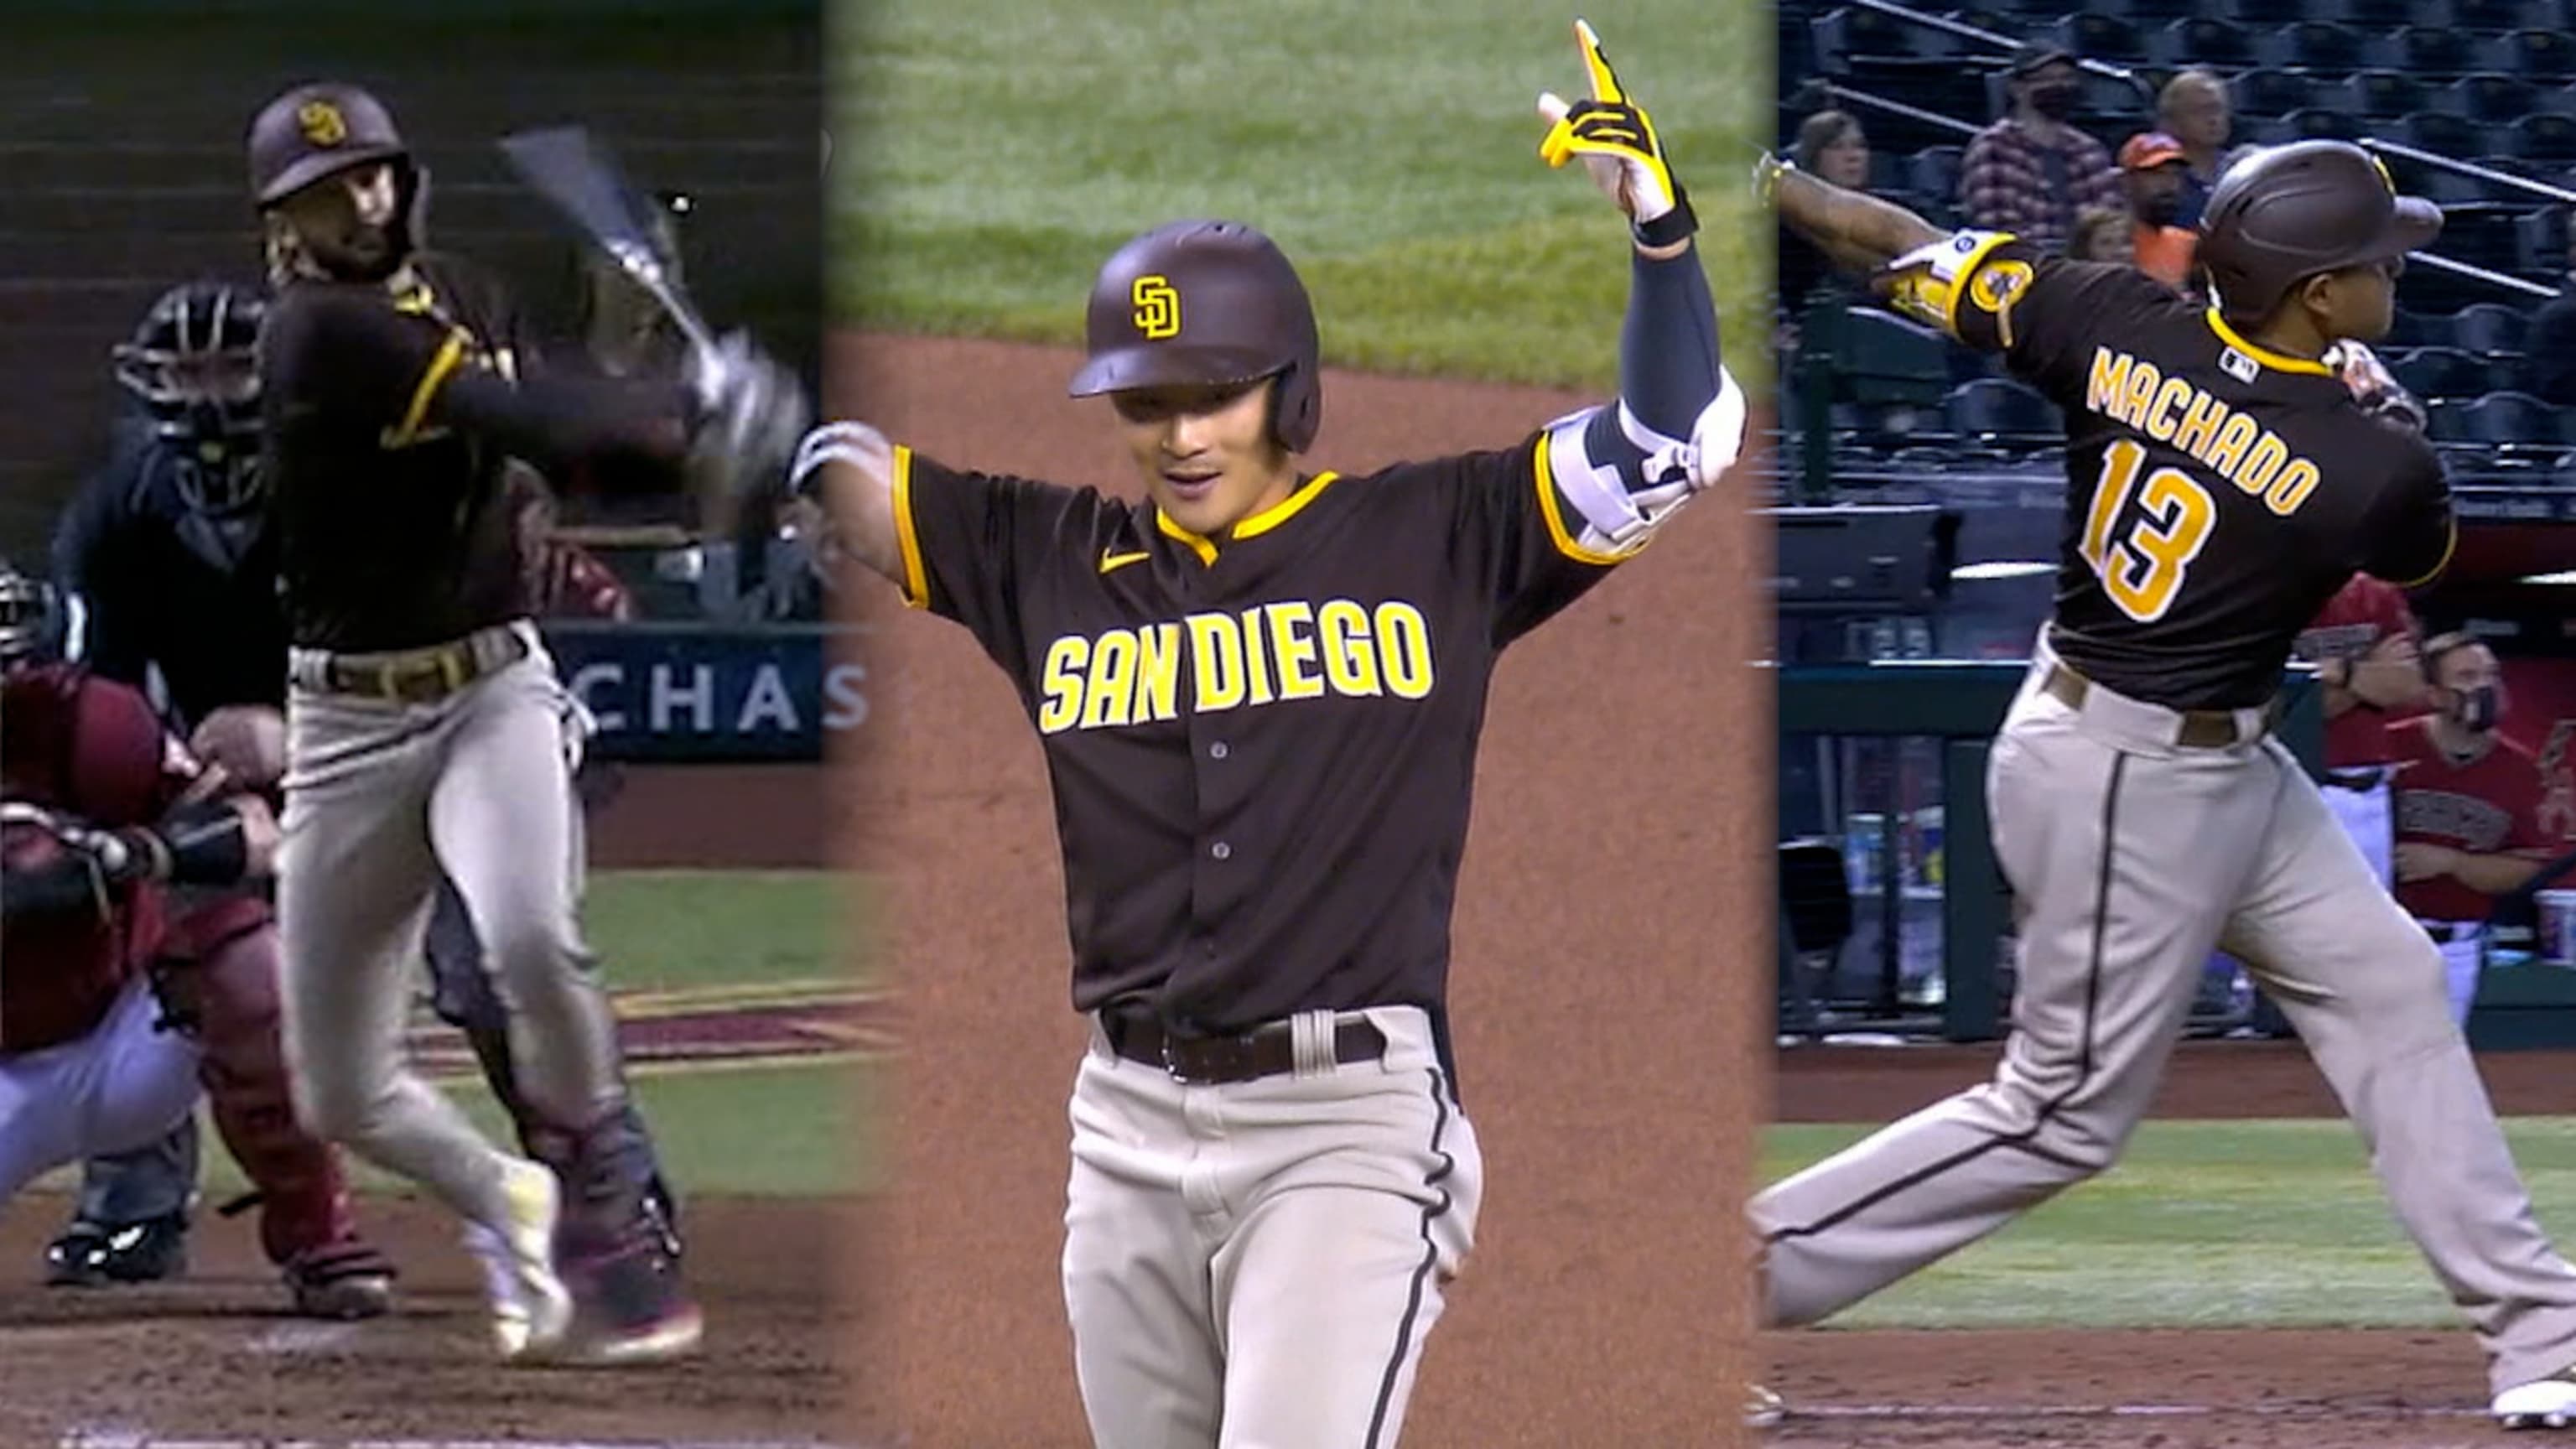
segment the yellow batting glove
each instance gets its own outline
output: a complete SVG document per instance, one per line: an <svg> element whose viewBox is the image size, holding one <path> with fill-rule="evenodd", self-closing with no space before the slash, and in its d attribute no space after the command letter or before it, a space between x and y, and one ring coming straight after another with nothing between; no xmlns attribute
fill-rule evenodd
<svg viewBox="0 0 2576 1449"><path fill-rule="evenodd" d="M1580 156L1594 179L1630 218L1637 240L1649 246L1669 245L1691 235L1698 228L1684 189L1671 172L1650 119L1626 94L1588 22L1575 22L1577 45L1590 79L1591 98L1570 103L1551 92L1542 92L1537 109L1550 126L1539 147L1539 155L1552 169Z"/></svg>

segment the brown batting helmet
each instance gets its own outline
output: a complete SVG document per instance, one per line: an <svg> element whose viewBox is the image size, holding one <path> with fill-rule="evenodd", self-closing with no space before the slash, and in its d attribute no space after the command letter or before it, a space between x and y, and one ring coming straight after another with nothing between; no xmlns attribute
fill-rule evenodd
<svg viewBox="0 0 2576 1449"><path fill-rule="evenodd" d="M2376 157L2352 143L2319 139L2261 149L2232 165L2219 181L2203 213L2198 258L2206 265L2227 319L2243 326L2259 322L2304 280L2323 273L2396 258L2431 243L2443 226L2441 208L2425 198L2398 195L2391 177Z"/></svg>
<svg viewBox="0 0 2576 1449"><path fill-rule="evenodd" d="M1271 422L1272 435L1290 452L1302 452L1314 441L1321 418L1318 333L1310 299L1293 265L1271 240L1250 226L1228 221L1185 220L1155 228L1127 242L1102 266L1087 309L1088 359L1071 381L1072 396L1173 385L1225 385L1278 377Z"/></svg>
<svg viewBox="0 0 2576 1449"><path fill-rule="evenodd" d="M387 109L366 91L350 85L329 82L300 85L273 99L255 118L249 132L248 155L251 188L258 205L263 209L337 172L375 161L408 162L408 151Z"/></svg>

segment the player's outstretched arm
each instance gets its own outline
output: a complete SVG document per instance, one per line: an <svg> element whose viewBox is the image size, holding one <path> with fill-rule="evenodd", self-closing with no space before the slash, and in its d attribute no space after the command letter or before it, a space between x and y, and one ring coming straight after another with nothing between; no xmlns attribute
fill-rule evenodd
<svg viewBox="0 0 2576 1449"><path fill-rule="evenodd" d="M1889 202L1840 187L1803 172L1776 157L1765 155L1757 165L1757 189L1775 205L1780 219L1823 250L1840 265L1855 272L1875 272L1896 259L1941 241L1947 234L1913 212Z"/></svg>
<svg viewBox="0 0 2576 1449"><path fill-rule="evenodd" d="M1539 152L1552 168L1577 158L1629 220L1634 244L1629 302L1620 339L1620 393L1617 406L1566 420L1550 435L1551 474L1559 490L1586 522L1585 548L1618 555L1633 550L1671 511L1720 476L1740 450L1745 417L1742 395L1723 368L1715 303L1692 239L1697 227L1685 190L1670 169L1652 122L1620 84L1588 23L1576 22L1576 39L1593 88L1591 98L1570 104L1550 92L1539 97L1538 112L1550 125Z"/></svg>
<svg viewBox="0 0 2576 1449"><path fill-rule="evenodd" d="M862 423L846 421L823 424L807 434L791 467L792 491L815 495L845 551L900 588L905 586L905 568L894 495L896 466L895 449L880 432Z"/></svg>

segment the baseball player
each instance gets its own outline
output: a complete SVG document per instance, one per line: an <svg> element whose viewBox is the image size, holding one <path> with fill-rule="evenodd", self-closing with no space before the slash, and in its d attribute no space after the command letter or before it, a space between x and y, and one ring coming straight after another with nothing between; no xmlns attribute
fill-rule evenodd
<svg viewBox="0 0 2576 1449"><path fill-rule="evenodd" d="M117 375L135 408L126 447L77 494L56 532L55 571L73 624L66 643L73 658L101 676L141 687L156 673L168 718L238 783L273 791L281 762L227 745L281 737L287 637L277 591L277 547L258 467L262 442L255 346L266 305L252 292L216 283L188 283L164 292L117 355ZM163 1143L90 1163L73 1225L48 1251L49 1271L56 1282L136 1279L168 1261L167 1247L184 1241L185 1205L195 1177L193 1117ZM508 1075L506 1015L490 988L470 931L449 928L427 935L435 1006L468 1039L524 1141L532 1123ZM339 1174L296 1171L290 1159L263 1170L256 1144L228 1129L227 1142L254 1182L268 1216L322 1224L320 1211L295 1212L298 1179L336 1196ZM297 1129L286 1104L283 1062L232 1065L209 1082L220 1125L230 1094L255 1089L275 1105L256 1119L313 1153L323 1149ZM190 918L212 943L255 931L271 950L272 911L264 895L208 901ZM635 1165L648 1174L648 1202L666 1219L673 1214L647 1142ZM439 919L463 918L451 885L441 882ZM290 1254L306 1234L287 1232Z"/></svg>
<svg viewBox="0 0 2576 1449"><path fill-rule="evenodd" d="M381 102L351 85L293 87L258 112L247 137L251 188L265 227L275 296L260 342L266 452L290 641L286 801L278 896L286 950L286 1038L301 1110L317 1132L424 1186L469 1222L468 1240L492 1263L494 1341L504 1359L647 1363L693 1352L704 1326L645 1204L613 1022L576 919L577 812L570 781L583 720L529 617L504 481L509 456L545 468L603 452L702 464L709 487L760 468L759 440L801 427L792 380L739 336L704 357L688 379L622 384L550 375L533 365L506 294L477 268L422 246L426 181ZM405 971L442 873L456 884L509 1016L512 1068L536 1126L532 1163L497 1149L401 1059Z"/></svg>
<svg viewBox="0 0 2576 1449"><path fill-rule="evenodd" d="M2453 1020L2465 1023L2475 999L2494 900L2526 886L2555 853L2538 820L2544 785L2538 762L2526 748L2498 731L2505 699L2499 665L2489 646L2464 633L2448 633L2425 642L2421 669L2438 707L2436 712L2387 726L2386 754L2394 761L2396 898L2424 927L2441 952Z"/></svg>
<svg viewBox="0 0 2576 1449"><path fill-rule="evenodd" d="M1907 211L1763 161L1783 219L1857 262L1881 264L1896 304L2005 362L2061 405L2068 425L2069 510L2056 607L1993 749L1988 790L1998 864L2014 892L2019 976L2012 1031L1995 1077L1771 1187L1753 1200L1770 1324L1809 1325L2002 1227L2024 1209L2110 1166L2148 1106L2210 949L2222 944L2265 982L2361 1129L2392 1207L2488 1351L2493 1414L2508 1426L2576 1425L2576 1273L2544 1238L2443 992L2435 947L2382 887L2271 726L2293 639L2356 569L2404 585L2428 579L2447 563L2456 528L2439 458L2381 387L2359 395L2322 359L2339 345L2385 335L2401 258L2439 232L2439 209L2396 191L2374 157L2343 142L2306 142L2257 152L2227 171L2200 225L2217 304L2189 305L2133 269L2055 259L2008 233L1941 233Z"/></svg>
<svg viewBox="0 0 2576 1449"><path fill-rule="evenodd" d="M1579 23L1591 98L1541 97L1548 164L1581 158L1626 214L1633 240L1618 401L1559 418L1507 447L1350 476L1303 466L1323 409L1316 322L1296 270L1265 236L1234 221L1183 221L1153 228L1119 248L1096 277L1074 396L1107 395L1147 501L950 468L850 422L813 433L803 456L856 554L918 607L962 624L1014 681L1043 744L1058 802L1076 1007L1093 1021L1071 1097L1072 1153L1062 1270L1079 1384L1095 1442L1116 1449L1395 1444L1427 1336L1472 1245L1484 1176L1474 1130L1457 1097L1445 999L1450 915L1480 717L1497 654L1592 589L1732 462L1744 428L1743 399L1721 367L1714 306L1691 238L1697 223L1648 121Z"/></svg>
<svg viewBox="0 0 2576 1449"><path fill-rule="evenodd" d="M229 947L173 970L165 959L168 885L226 886L268 870L278 831L264 801L207 771L164 729L140 692L42 656L51 629L49 589L0 561L0 915L0 1204L41 1173L96 1153L131 1149L164 1134L194 1108L201 1073L200 1045L241 1057L227 1037L262 1034L274 1055L275 1017L256 1015L274 986L247 980L273 968L273 953ZM165 1008L193 1023L178 1029L159 1020Z"/></svg>

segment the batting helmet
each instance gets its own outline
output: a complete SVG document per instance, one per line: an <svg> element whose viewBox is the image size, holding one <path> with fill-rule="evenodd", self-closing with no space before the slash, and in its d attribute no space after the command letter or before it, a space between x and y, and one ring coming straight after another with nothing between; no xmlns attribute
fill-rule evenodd
<svg viewBox="0 0 2576 1449"><path fill-rule="evenodd" d="M1321 418L1318 333L1310 299L1293 265L1271 240L1251 227L1228 221L1192 220L1169 223L1134 238L1114 253L1098 274L1087 308L1088 357L1069 387L1074 397L1158 386L1250 383L1276 376L1271 433L1291 453L1311 446Z"/></svg>
<svg viewBox="0 0 2576 1449"><path fill-rule="evenodd" d="M2203 213L2198 256L2207 269L2226 318L2243 326L2261 321L2304 280L2320 274L2395 258L2431 243L2443 226L2440 207L2422 197L2400 196L2380 160L2356 144L2318 139L2261 149L2230 167L2219 181Z"/></svg>
<svg viewBox="0 0 2576 1449"><path fill-rule="evenodd" d="M256 349L266 305L258 295L216 282L190 282L170 289L154 302L130 339L112 350L117 382L140 403L152 434L171 447L181 493L192 507L217 516L236 512L257 500L261 393Z"/></svg>
<svg viewBox="0 0 2576 1449"><path fill-rule="evenodd" d="M296 86L271 101L255 118L249 133L248 153L251 188L258 205L264 209L334 173L375 161L409 162L409 152L388 110L368 92L351 85L325 82Z"/></svg>

